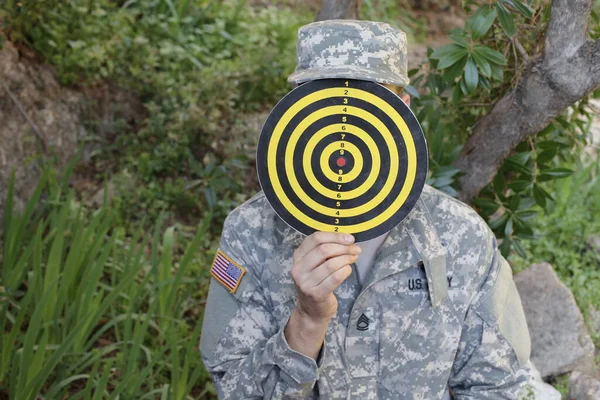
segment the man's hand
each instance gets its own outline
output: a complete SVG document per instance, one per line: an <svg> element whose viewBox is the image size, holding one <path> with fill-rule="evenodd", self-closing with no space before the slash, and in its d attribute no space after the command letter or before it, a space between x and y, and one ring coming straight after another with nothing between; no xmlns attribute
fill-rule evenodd
<svg viewBox="0 0 600 400"><path fill-rule="evenodd" d="M306 238L294 253L294 262L291 273L297 289L297 302L296 306L302 314L316 322L325 320L329 321L335 314L337 310L337 300L333 292L352 272L351 264L355 262L361 249L353 244L354 240L353 236L345 234L328 232L316 232Z"/></svg>
<svg viewBox="0 0 600 400"><path fill-rule="evenodd" d="M337 311L337 300L333 292L352 272L351 264L355 262L361 250L355 245L353 236L346 234L326 232L316 232L306 238L294 253L294 262L291 273L297 289L297 297L296 306L284 331L285 336L291 348L316 359L324 339L328 324Z"/></svg>

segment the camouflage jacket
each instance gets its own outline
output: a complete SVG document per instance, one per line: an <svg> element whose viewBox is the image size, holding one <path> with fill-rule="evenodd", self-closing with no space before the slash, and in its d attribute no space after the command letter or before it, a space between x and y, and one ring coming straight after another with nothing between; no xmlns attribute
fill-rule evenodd
<svg viewBox="0 0 600 400"><path fill-rule="evenodd" d="M273 211L261 192L230 214L225 222L220 249L247 270L233 294L213 278L210 287L200 347L204 362L222 399L270 398L371 399L441 399L448 386L454 399L513 399L529 379L528 361L530 352L530 340L520 299L513 281L511 268L498 251L493 233L474 210L460 202L426 185L416 206L402 223L392 230L378 252L373 266L361 288L355 270L334 292L338 300L337 314L330 322L318 362L289 348L283 332L290 314L295 307L296 289L290 274L293 252L305 237L289 228Z"/></svg>

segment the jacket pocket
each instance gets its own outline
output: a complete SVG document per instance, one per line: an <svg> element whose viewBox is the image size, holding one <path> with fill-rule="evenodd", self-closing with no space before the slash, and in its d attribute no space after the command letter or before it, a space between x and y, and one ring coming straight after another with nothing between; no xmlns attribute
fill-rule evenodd
<svg viewBox="0 0 600 400"><path fill-rule="evenodd" d="M426 276L423 268L418 265L396 275L396 288L387 295L385 301L388 306L383 308L379 350L380 366L380 381L382 386L391 393L398 395L403 394L410 395L410 390L406 390L414 385L415 380L422 372L414 369L413 361L422 358L424 350L424 339L428 334L428 324L423 324L422 318L432 310L430 303Z"/></svg>
<svg viewBox="0 0 600 400"><path fill-rule="evenodd" d="M381 316L377 307L370 306L357 310L351 316L345 339L345 347L349 373L352 378L361 378L373 376L377 376L379 371L379 329Z"/></svg>

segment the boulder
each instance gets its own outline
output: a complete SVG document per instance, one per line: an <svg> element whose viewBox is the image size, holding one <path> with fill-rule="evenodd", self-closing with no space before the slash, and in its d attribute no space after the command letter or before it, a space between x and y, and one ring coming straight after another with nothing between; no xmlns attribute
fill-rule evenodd
<svg viewBox="0 0 600 400"><path fill-rule="evenodd" d="M582 315L576 303L572 292L561 282L549 263L534 264L516 275L514 279L522 301L532 342L531 361L537 366L543 378L549 377L570 372L576 369L583 370L589 370L593 369L594 345L586 329Z"/></svg>
<svg viewBox="0 0 600 400"><path fill-rule="evenodd" d="M570 388L568 398L570 400L596 400L600 399L600 381L598 375L594 376L588 375L579 371L574 371L569 378L569 384Z"/></svg>

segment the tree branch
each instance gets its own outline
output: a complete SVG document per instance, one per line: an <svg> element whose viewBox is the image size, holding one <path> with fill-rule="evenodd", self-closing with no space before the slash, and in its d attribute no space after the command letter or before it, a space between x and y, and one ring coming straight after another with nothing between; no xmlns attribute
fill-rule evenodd
<svg viewBox="0 0 600 400"><path fill-rule="evenodd" d="M591 51L592 69L591 74L596 77L595 78L595 79L600 80L600 39L599 39L594 43L593 43Z"/></svg>
<svg viewBox="0 0 600 400"><path fill-rule="evenodd" d="M23 106L17 99L3 79L0 78L0 84L5 90L14 104L30 126L37 137L42 146L43 151L46 155L48 152L48 146L46 142L45 135L42 134L40 130L25 110Z"/></svg>
<svg viewBox="0 0 600 400"><path fill-rule="evenodd" d="M584 43L587 37L587 27L590 14L593 3L593 0L553 0L552 4L550 21L545 35L544 58L545 62L554 62L560 57L568 57L575 53L580 46Z"/></svg>
<svg viewBox="0 0 600 400"><path fill-rule="evenodd" d="M455 164L465 173L460 179L461 188L460 197L463 201L470 201L493 179L504 160L522 140L537 133L574 103L582 99L592 91L600 87L600 41L595 42L586 37L587 24L592 4L592 0L554 0L552 4L551 19L546 35L544 54L528 62L517 86L498 101L486 116L477 122L473 129L473 133L463 148Z"/></svg>
<svg viewBox="0 0 600 400"><path fill-rule="evenodd" d="M320 21L334 19L359 19L359 12L362 0L322 0L321 5L321 9L318 14L315 21Z"/></svg>

